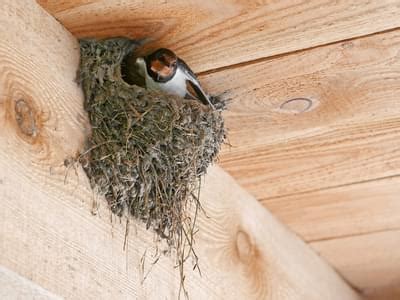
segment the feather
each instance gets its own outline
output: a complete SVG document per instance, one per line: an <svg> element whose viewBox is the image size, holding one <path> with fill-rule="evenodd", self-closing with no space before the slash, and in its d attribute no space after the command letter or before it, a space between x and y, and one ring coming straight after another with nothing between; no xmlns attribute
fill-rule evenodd
<svg viewBox="0 0 400 300"><path fill-rule="evenodd" d="M182 59L178 58L177 63L179 68L184 71L185 74L188 79L186 81L186 86L188 93L190 96L200 100L203 104L208 105L209 105L214 109L215 109L208 96L204 91L201 86L196 76L192 70L190 68Z"/></svg>
<svg viewBox="0 0 400 300"><path fill-rule="evenodd" d="M202 103L206 105L210 105L213 109L215 109L209 98L205 93L201 87L198 83L199 82L194 82L190 80L186 80L187 91L189 95L190 96L201 101Z"/></svg>

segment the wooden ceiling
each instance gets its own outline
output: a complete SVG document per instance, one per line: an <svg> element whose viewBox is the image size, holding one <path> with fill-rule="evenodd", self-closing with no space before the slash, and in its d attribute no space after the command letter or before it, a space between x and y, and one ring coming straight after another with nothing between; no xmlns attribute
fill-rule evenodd
<svg viewBox="0 0 400 300"><path fill-rule="evenodd" d="M396 0L366 1L291 0L253 1L236 0L170 1L147 1L87 0L55 1L38 0L41 5L77 37L106 37L110 36L153 37L152 48L163 46L172 48L190 64L210 93L221 94L232 100L226 118L231 146L223 149L219 164L281 220L298 234L326 259L355 287L371 295L400 285L400 221L400 2Z"/></svg>

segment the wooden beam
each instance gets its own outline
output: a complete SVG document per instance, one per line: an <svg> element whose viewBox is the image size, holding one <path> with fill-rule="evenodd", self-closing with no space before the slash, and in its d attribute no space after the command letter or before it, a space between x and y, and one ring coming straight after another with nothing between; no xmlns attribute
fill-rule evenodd
<svg viewBox="0 0 400 300"><path fill-rule="evenodd" d="M79 86L74 82L79 59L79 49L76 40L34 2L5 0L1 5L0 27L8 29L1 32L0 57L0 155L0 196L2 208L0 212L0 264L52 292L65 298L86 299L106 298L177 299L180 278L172 257L160 256L158 262L153 264L164 245L156 242L154 234L145 230L143 224L132 222L129 228L127 249L123 250L126 221L112 218L104 200L95 196L81 167L67 168L63 162L80 150L88 121L82 107L83 99ZM341 299L359 299L358 295L323 261L298 238L278 222L253 198L238 186L233 179L217 167L212 167L205 179L202 191L203 206L208 215L201 214L198 222L199 232L196 236L196 247L203 276L191 270L191 263L186 264L186 284L192 299Z"/></svg>
<svg viewBox="0 0 400 300"><path fill-rule="evenodd" d="M400 50L400 30L340 43L206 75L201 78L208 90L218 94L227 91L232 100L226 119L231 147L226 147L221 156L220 164L225 169L258 199L270 199L358 182L367 181L400 174L399 140L400 136L400 103L397 98L400 91L400 67L397 57Z"/></svg>
<svg viewBox="0 0 400 300"><path fill-rule="evenodd" d="M150 36L157 40L154 46L162 46L171 47L189 63L195 71L199 72L308 48L400 27L400 3L396 0L369 1L365 0L354 1L306 0L238 1L234 0L172 1L139 1L97 0L93 1L81 0L66 1L48 0L38 0L41 4L75 35L81 37L95 36L99 37L124 35L133 37Z"/></svg>
<svg viewBox="0 0 400 300"><path fill-rule="evenodd" d="M262 202L276 217L306 241L314 241L344 237L396 229L400 230L400 177L396 177L349 185L312 192L308 192L300 194L268 200Z"/></svg>
<svg viewBox="0 0 400 300"><path fill-rule="evenodd" d="M0 267L0 299L25 299L56 300L60 300L61 298L51 293L27 279L1 266Z"/></svg>
<svg viewBox="0 0 400 300"><path fill-rule="evenodd" d="M324 241L314 242L310 244L313 248L339 270L343 277L355 287L362 291L365 295L379 294L379 292L387 291L387 293L399 293L400 281L400 251L398 251L400 244L400 230L393 230L343 238Z"/></svg>

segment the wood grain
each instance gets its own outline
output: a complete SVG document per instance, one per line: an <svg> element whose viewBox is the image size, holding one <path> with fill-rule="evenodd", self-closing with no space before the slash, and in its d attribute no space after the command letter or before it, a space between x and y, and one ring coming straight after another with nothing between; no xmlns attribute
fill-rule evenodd
<svg viewBox="0 0 400 300"><path fill-rule="evenodd" d="M9 30L0 32L0 75L0 204L0 264L65 299L177 299L181 279L173 257L159 256L165 247L142 223L130 222L127 249L123 248L126 233L125 220L111 217L104 200L93 194L82 168L78 166L67 168L63 162L79 150L86 134L86 116L82 107L83 97L78 85L74 82L79 56L76 40L31 0L17 1L8 0L2 2L0 25ZM359 299L358 295L323 261L303 242L278 222L253 198L238 186L232 178L217 167L212 167L205 179L201 195L207 216L203 214L199 217L195 246L200 260L202 276L192 270L189 262L186 271L186 285L192 299L333 299L348 300Z"/></svg>
<svg viewBox="0 0 400 300"><path fill-rule="evenodd" d="M398 96L400 92L400 31L394 31L318 48L253 64L202 76L202 81L208 89L218 94L225 92L232 100L226 119L231 147L226 147L221 156L220 164L258 199L269 199L400 174L400 150L399 146L400 132L400 104Z"/></svg>
<svg viewBox="0 0 400 300"><path fill-rule="evenodd" d="M388 230L400 230L400 177L394 177L370 182L366 182L359 184L354 184L312 192L305 193L263 201L263 203L277 218L300 236L306 241L312 241L338 238Z"/></svg>
<svg viewBox="0 0 400 300"><path fill-rule="evenodd" d="M347 281L367 295L372 294L378 294L378 291L391 291L396 292L396 289L391 289L400 285L400 251L398 251L400 244L400 230L388 231L368 234L327 241L314 242L309 244L337 269L340 270L341 274Z"/></svg>
<svg viewBox="0 0 400 300"><path fill-rule="evenodd" d="M250 1L237 0L169 1L157 0L153 1L83 0L60 1L54 0L39 0L38 2L52 14L69 30L75 35L81 37L95 36L100 37L110 36L151 37L156 40L152 47L164 46L172 48L188 62L195 71L199 72L308 48L400 27L400 4L398 0L369 1L365 0L356 1L304 0L288 0Z"/></svg>
<svg viewBox="0 0 400 300"><path fill-rule="evenodd" d="M206 71L201 78L211 93L222 93L226 91L233 100L227 116L232 148L226 148L220 163L280 218L302 237L309 241L349 281L372 297L387 300L399 277L395 249L399 249L399 241L392 231L378 233L383 230L395 230L399 228L398 178L390 178L399 174L400 160L398 142L400 133L399 112L399 32L395 31L321 47L326 44L399 27L400 2L396 1L288 1L152 1L103 1L95 0L53 1L39 0L41 4L77 36L153 36L156 40L150 47L167 46L175 50L198 72ZM318 48L269 59L264 58L306 49L312 47ZM238 241L247 239L237 233ZM210 243L220 244L211 238Z"/></svg>
<svg viewBox="0 0 400 300"><path fill-rule="evenodd" d="M0 298L4 300L28 299L43 300L60 300L61 298L55 295L48 292L41 287L11 271L5 268L0 266Z"/></svg>

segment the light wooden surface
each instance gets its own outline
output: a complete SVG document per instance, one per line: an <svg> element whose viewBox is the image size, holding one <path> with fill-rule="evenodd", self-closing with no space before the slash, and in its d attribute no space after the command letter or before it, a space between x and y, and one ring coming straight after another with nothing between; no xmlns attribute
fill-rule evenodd
<svg viewBox="0 0 400 300"><path fill-rule="evenodd" d="M203 1L186 1L86 0L54 1L38 0L41 4L77 36L150 36L156 39L153 46L167 46L177 51L196 72L202 72L201 80L211 93L226 92L233 100L226 116L232 148L226 148L222 156L221 165L275 214L306 241L327 244L319 250L347 280L361 289L368 290L370 283L362 267L342 264L340 255L353 249L352 239L361 250L369 234L400 228L399 187L400 169L399 142L400 134L399 107L400 66L399 62L400 40L400 2L396 0L372 1L333 1L323 0L301 1L237 1L233 0ZM370 268L387 266L379 271L393 278L400 278L400 271L380 262L391 259L391 251L376 251L378 258L368 262ZM380 239L382 249L400 246L389 239ZM379 280L375 295L392 287ZM359 251L357 258L366 263L367 251ZM354 267L353 275L347 276L348 270ZM305 98L310 100L290 101L295 98ZM338 246L342 252L334 251Z"/></svg>
<svg viewBox="0 0 400 300"><path fill-rule="evenodd" d="M324 253L324 258L337 268L341 270L342 275L357 288L362 288L365 295L387 291L387 294L393 288L397 287L397 289L393 289L393 293L399 294L400 279L399 275L400 265L400 253L399 249L400 239L400 230L388 230L385 231L343 238L340 239L341 243L339 243L335 240L320 241L311 243L311 246L319 253ZM387 298L380 298L384 300Z"/></svg>
<svg viewBox="0 0 400 300"><path fill-rule="evenodd" d="M400 104L399 100L400 70L398 55L400 51L400 30L388 32L308 50L202 76L202 81L208 89L220 93L227 90L232 102L226 117L231 147L226 147L221 157L220 164L280 219L307 241L329 241L319 250L322 257L326 258L348 281L362 290L369 290L373 276L388 275L379 280L375 280L375 289L377 294L391 288L384 280L390 277L400 279L400 268L391 268L393 251L360 250L368 247L367 240L357 235L396 229L400 229L400 158L399 154L400 126ZM378 245L384 249L400 249L400 240L381 239ZM356 244L359 248L346 265L340 261ZM360 258L361 262L350 263L355 256ZM289 101L297 98L305 98L310 100ZM374 268L380 269L380 273L374 273ZM367 269L370 279L365 276Z"/></svg>
<svg viewBox="0 0 400 300"><path fill-rule="evenodd" d="M45 290L41 287L11 271L1 266L0 267L0 299L5 300L21 300L25 299L46 300L61 300L61 298Z"/></svg>
<svg viewBox="0 0 400 300"><path fill-rule="evenodd" d="M82 107L83 97L75 79L79 57L77 41L33 1L17 1L8 0L1 3L0 27L9 29L1 32L0 57L0 196L2 208L0 212L0 264L57 295L70 299L176 299L179 288L179 275L172 258L161 256L157 264L153 264L163 246L160 242L156 248L153 234L134 222L130 225L127 248L123 249L125 234L125 222L111 217L104 200L93 195L84 173L80 167L67 169L63 162L80 150L87 128L87 119ZM233 179L218 167L212 167L204 181L202 192L203 203L207 216L201 215L198 222L199 230L195 246L200 259L202 276L192 270L189 262L186 272L186 284L192 299L358 299L357 294L321 259L302 241L278 222L252 197L237 185ZM147 262L141 267L143 258Z"/></svg>
<svg viewBox="0 0 400 300"><path fill-rule="evenodd" d="M281 221L287 225L307 242L314 241L339 238L389 230L400 230L400 177L390 178L357 184L353 184L279 198L263 201L264 205ZM396 272L399 277L400 273Z"/></svg>
<svg viewBox="0 0 400 300"><path fill-rule="evenodd" d="M400 31L394 31L318 48L208 75L201 78L208 89L219 93L226 91L233 100L226 116L231 148L227 147L221 156L221 165L259 199L274 198L400 174L399 140L400 136L400 104L398 95L400 91L400 62L397 57L400 50ZM298 98L306 98L310 101L289 101Z"/></svg>
<svg viewBox="0 0 400 300"><path fill-rule="evenodd" d="M233 0L183 0L166 1L162 0L148 1L126 0L72 0L68 1L48 0L39 0L39 3L55 16L73 34L81 37L94 36L100 37L121 35L134 37L141 36L152 36L158 41L154 44L170 47L187 60L195 72L204 71L307 48L394 28L400 26L400 19L398 15L400 4L398 0L369 1L365 0L352 1L344 0L337 1L325 0L283 0L255 1Z"/></svg>

